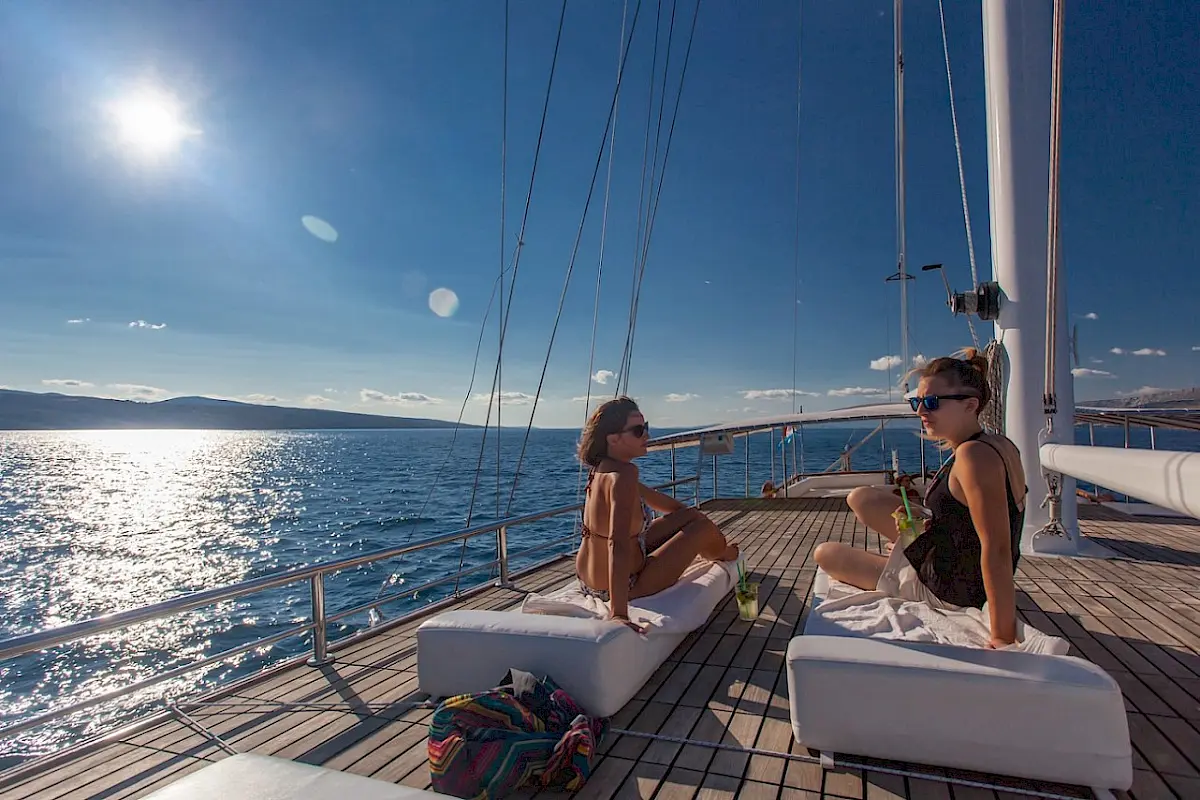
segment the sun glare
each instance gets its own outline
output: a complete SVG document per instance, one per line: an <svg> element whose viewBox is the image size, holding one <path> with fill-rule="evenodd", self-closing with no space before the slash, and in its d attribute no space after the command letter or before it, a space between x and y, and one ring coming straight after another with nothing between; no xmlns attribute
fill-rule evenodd
<svg viewBox="0 0 1200 800"><path fill-rule="evenodd" d="M186 124L178 101L168 93L153 89L143 89L116 101L109 108L116 125L118 136L123 146L137 155L152 158L164 156L178 149L184 139L197 133Z"/></svg>

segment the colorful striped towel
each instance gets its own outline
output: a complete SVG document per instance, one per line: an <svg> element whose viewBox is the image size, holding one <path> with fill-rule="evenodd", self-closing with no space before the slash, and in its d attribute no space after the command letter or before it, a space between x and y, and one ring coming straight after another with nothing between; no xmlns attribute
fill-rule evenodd
<svg viewBox="0 0 1200 800"><path fill-rule="evenodd" d="M574 791L584 786L591 773L592 759L610 724L606 718L590 717L548 677L540 680L528 672L510 670L503 685L489 691L446 698L436 709L429 727L428 750L433 791L464 798L500 798L526 785Z"/></svg>

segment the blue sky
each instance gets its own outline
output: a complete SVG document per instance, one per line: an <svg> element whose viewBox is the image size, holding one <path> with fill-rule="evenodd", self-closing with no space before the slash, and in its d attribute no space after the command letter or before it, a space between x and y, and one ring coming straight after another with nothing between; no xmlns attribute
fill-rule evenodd
<svg viewBox="0 0 1200 800"><path fill-rule="evenodd" d="M392 414L454 418L466 393L479 326L502 262L500 220L503 4L491 2L93 2L44 2L0 8L0 68L12 90L0 95L0 282L0 384L12 388L147 399L194 394ZM799 228L795 206L797 11L795 2L706 2L702 3L643 284L630 386L652 420L676 426L790 409L796 244L799 240L798 388L806 408L826 408L871 399L899 377L870 365L899 351L895 259L891 2L803 3ZM1080 399L1200 384L1200 337L1187 299L1200 294L1200 41L1200 11L1195 4L1072 3L1068 6L1063 107L1062 222L1070 304L1081 330ZM503 422L522 425L528 418L611 98L624 5L615 1L569 4L505 346ZM594 365L589 360L607 157L587 221L535 420L543 426L577 426L585 392L611 394L622 351L627 330L656 3L646 0L633 41L618 115ZM907 3L905 18L909 264L945 262L952 285L965 289L969 274L936 2ZM505 257L511 257L524 205L559 13L558 3L512 0ZM981 275L990 277L980 4L950 2L947 18L973 230ZM966 323L948 314L940 281L926 274L912 284L912 353L938 354L970 343ZM490 316L467 421L484 420L498 336L496 311ZM668 90L673 100L694 3L678 0ZM454 291L458 305L448 317L431 311L430 293ZM176 131L164 151L154 151L154 125ZM139 116L130 100L148 97Z"/></svg>

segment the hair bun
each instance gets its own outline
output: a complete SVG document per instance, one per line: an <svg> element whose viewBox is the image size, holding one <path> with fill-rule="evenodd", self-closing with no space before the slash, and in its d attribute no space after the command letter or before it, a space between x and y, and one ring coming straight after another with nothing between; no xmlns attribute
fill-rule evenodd
<svg viewBox="0 0 1200 800"><path fill-rule="evenodd" d="M962 360L981 373L986 374L988 370L988 360L980 351L972 347L967 347L962 352Z"/></svg>

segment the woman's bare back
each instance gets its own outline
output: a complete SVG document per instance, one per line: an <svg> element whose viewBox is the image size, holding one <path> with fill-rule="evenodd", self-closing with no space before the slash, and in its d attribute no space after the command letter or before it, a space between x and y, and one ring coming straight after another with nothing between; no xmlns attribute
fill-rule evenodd
<svg viewBox="0 0 1200 800"><path fill-rule="evenodd" d="M613 482L618 474L636 481L638 474L636 466L629 464L603 463L591 473L583 511L583 537L576 561L577 573L591 588L609 590L609 580L610 536L622 535L634 540L643 529L643 517L631 512L629 518L622 523L611 520ZM638 558L630 565L632 574L637 574L642 569L645 560L639 548L634 547ZM640 504L631 511L640 511Z"/></svg>

